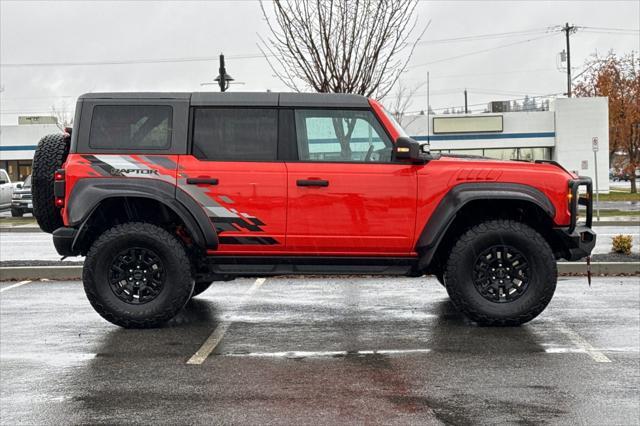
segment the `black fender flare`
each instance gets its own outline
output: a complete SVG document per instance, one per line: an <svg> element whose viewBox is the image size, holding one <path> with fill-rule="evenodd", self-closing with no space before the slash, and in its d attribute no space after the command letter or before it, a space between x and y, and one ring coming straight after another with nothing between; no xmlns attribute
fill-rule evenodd
<svg viewBox="0 0 640 426"><path fill-rule="evenodd" d="M530 185L511 183L479 182L461 183L452 188L442 199L425 225L416 242L416 251L421 256L418 265L418 270L427 270L443 238L459 212L467 203L476 200L515 200L529 202L541 208L552 220L555 216L555 207L544 193Z"/></svg>
<svg viewBox="0 0 640 426"><path fill-rule="evenodd" d="M104 201L111 198L147 198L160 202L176 214L183 222L197 245L205 249L216 249L218 245L218 236L213 226L206 226L211 223L208 216L200 205L189 195L172 183L156 179L116 177L112 178L88 178L79 180L74 186L67 203L67 211L68 223L70 227L82 227L93 214L96 208Z"/></svg>

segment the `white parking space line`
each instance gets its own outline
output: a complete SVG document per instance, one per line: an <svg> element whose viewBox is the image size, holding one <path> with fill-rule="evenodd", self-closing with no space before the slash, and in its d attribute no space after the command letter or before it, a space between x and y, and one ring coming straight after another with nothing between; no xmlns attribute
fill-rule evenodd
<svg viewBox="0 0 640 426"><path fill-rule="evenodd" d="M607 363L612 362L609 358L600 351L595 348L578 334L576 332L562 324L558 324L557 327L560 331L566 335L577 348L579 351L587 353L594 361L602 363Z"/></svg>
<svg viewBox="0 0 640 426"><path fill-rule="evenodd" d="M29 283L33 281L29 280L26 280L28 281L22 281L12 285L0 289L0 292L4 292L11 289L16 288Z"/></svg>
<svg viewBox="0 0 640 426"><path fill-rule="evenodd" d="M334 357L359 356L370 355L399 355L412 354L427 353L431 352L431 349L392 349L386 350L369 350L347 351L299 351L277 352L262 352L240 353L224 353L223 356L242 357L275 358L311 358Z"/></svg>
<svg viewBox="0 0 640 426"><path fill-rule="evenodd" d="M230 325L232 324L232 321L222 321L214 330L200 348L187 362L187 364L193 364L198 365L203 363L211 353L212 353L223 338ZM255 282L249 289L240 302L237 309L239 309L243 306L253 293L254 293L263 285L266 280L265 278L258 278Z"/></svg>

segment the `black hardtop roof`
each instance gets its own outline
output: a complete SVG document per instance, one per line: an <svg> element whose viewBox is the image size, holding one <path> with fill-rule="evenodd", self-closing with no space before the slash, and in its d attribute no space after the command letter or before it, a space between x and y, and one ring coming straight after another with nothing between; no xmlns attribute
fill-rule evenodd
<svg viewBox="0 0 640 426"><path fill-rule="evenodd" d="M362 95L325 93L287 93L265 92L228 92L224 93L216 92L114 92L110 93L88 93L81 95L79 99L122 99L142 100L147 99L186 100L195 106L274 106L297 107L340 107L361 108L369 106L368 99Z"/></svg>

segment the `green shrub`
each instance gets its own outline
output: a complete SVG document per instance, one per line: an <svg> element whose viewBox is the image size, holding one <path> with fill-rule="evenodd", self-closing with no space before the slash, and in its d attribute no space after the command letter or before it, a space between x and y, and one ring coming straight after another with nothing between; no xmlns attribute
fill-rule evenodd
<svg viewBox="0 0 640 426"><path fill-rule="evenodd" d="M627 255L631 255L632 241L632 235L625 235L621 234L616 236L612 240L612 251L615 253L619 253Z"/></svg>

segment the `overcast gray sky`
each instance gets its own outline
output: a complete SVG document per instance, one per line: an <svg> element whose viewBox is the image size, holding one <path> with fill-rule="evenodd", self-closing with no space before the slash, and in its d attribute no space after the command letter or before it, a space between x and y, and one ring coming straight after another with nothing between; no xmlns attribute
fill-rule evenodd
<svg viewBox="0 0 640 426"><path fill-rule="evenodd" d="M215 90L216 86L201 86L202 82L211 81L217 74L217 54L225 52L228 71L241 85L231 86L233 91L287 90L273 74L258 48L258 35L268 35L258 1L160 2L145 1L65 2L0 1L0 82L2 86L0 113L2 124L16 124L18 114L46 114L52 105L73 104L78 95L91 91L188 91ZM405 84L411 86L424 82L428 70L431 77L431 105L435 109L463 105L463 88L468 88L470 105L485 104L489 101L565 92L567 78L557 68L557 55L565 46L564 34L557 31L546 33L545 29L569 22L582 27L571 39L572 62L578 74L585 59L593 52L628 52L640 50L640 36L636 33L621 33L605 29L638 29L640 25L640 1L500 1L423 1L418 6L419 27L432 22L417 48L402 79ZM123 61L203 57L216 59L204 61L67 66L45 64L56 63ZM411 110L426 109L426 86L415 96ZM533 30L526 34L496 34ZM462 37L466 40L449 40Z"/></svg>

